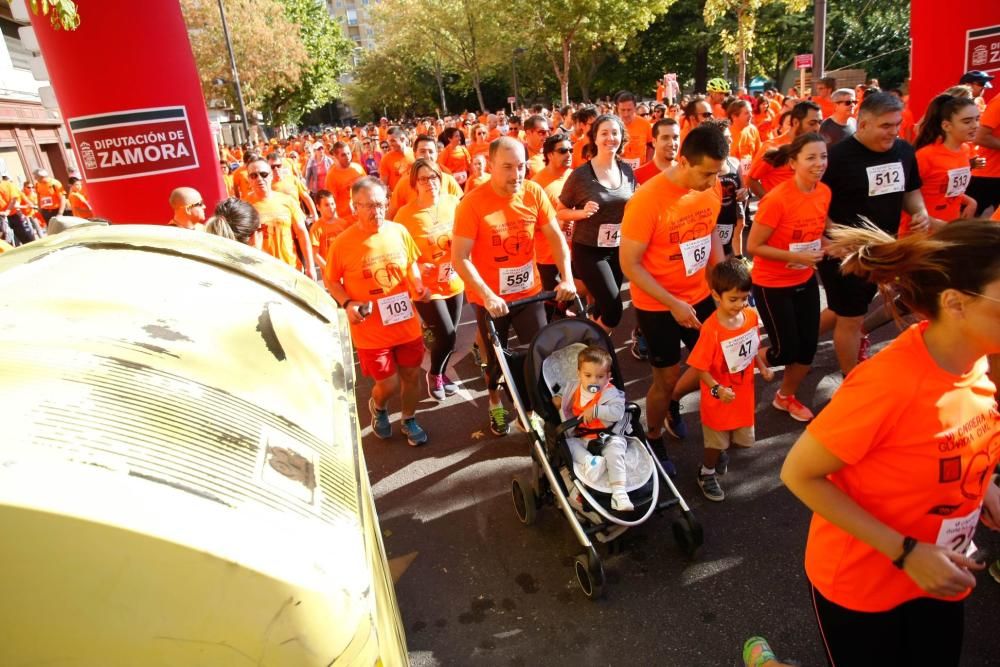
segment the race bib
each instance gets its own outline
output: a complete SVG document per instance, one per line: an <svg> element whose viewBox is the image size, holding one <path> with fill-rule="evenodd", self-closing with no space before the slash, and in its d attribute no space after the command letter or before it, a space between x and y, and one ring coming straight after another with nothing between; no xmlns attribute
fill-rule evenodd
<svg viewBox="0 0 1000 667"><path fill-rule="evenodd" d="M735 225L720 224L715 227L716 234L722 244L729 243L733 235Z"/></svg>
<svg viewBox="0 0 1000 667"><path fill-rule="evenodd" d="M44 196L40 198L40 204L39 204L41 208L53 208L54 206L53 198L50 196Z"/></svg>
<svg viewBox="0 0 1000 667"><path fill-rule="evenodd" d="M455 274L455 270L450 262L442 263L438 268L438 275L437 280L441 283L449 283Z"/></svg>
<svg viewBox="0 0 1000 667"><path fill-rule="evenodd" d="M630 166L633 170L637 169L640 165L640 158L622 158L622 161L626 164Z"/></svg>
<svg viewBox="0 0 1000 667"><path fill-rule="evenodd" d="M969 183L971 175L970 167L953 168L947 171L947 183L945 195L948 197L956 197L964 194Z"/></svg>
<svg viewBox="0 0 1000 667"><path fill-rule="evenodd" d="M969 555L972 548L972 541L981 511L981 506L964 517L943 520L936 541L937 545L963 555Z"/></svg>
<svg viewBox="0 0 1000 667"><path fill-rule="evenodd" d="M468 178L468 175L466 171L458 171L451 173L454 178L460 185L465 183Z"/></svg>
<svg viewBox="0 0 1000 667"><path fill-rule="evenodd" d="M534 271L533 262L529 262L519 267L507 268L501 268L499 273L500 283L500 295L516 294L529 289L534 286Z"/></svg>
<svg viewBox="0 0 1000 667"><path fill-rule="evenodd" d="M904 174L901 161L887 164L867 167L869 197L904 191Z"/></svg>
<svg viewBox="0 0 1000 667"><path fill-rule="evenodd" d="M721 342L723 354L730 373L738 373L744 370L752 363L759 349L759 338L755 329L751 329L738 336Z"/></svg>
<svg viewBox="0 0 1000 667"><path fill-rule="evenodd" d="M620 233L621 223L615 224L610 223L599 225L597 243L598 247L619 247L620 243Z"/></svg>
<svg viewBox="0 0 1000 667"><path fill-rule="evenodd" d="M709 252L711 245L711 236L707 235L693 240L680 243L681 252L686 274L686 276L690 276L702 269L707 265Z"/></svg>
<svg viewBox="0 0 1000 667"><path fill-rule="evenodd" d="M387 326L405 321L414 317L414 309L408 293L403 292L394 295L381 298L377 302L383 325Z"/></svg>
<svg viewBox="0 0 1000 667"><path fill-rule="evenodd" d="M792 252L800 252L817 251L821 249L821 239L815 239L815 241L794 243L789 243L788 251ZM795 263L787 263L786 266L790 269L800 270L809 268L808 266Z"/></svg>

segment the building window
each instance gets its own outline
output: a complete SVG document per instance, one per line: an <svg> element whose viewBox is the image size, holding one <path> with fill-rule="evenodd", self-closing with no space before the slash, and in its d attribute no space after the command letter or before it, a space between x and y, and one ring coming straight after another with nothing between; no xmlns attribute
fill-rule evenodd
<svg viewBox="0 0 1000 667"><path fill-rule="evenodd" d="M354 9L347 9L347 25L358 25L358 10Z"/></svg>
<svg viewBox="0 0 1000 667"><path fill-rule="evenodd" d="M25 47L20 39L18 32L18 24L12 21L6 19L0 18L0 27L11 59L12 65L15 69L26 70L30 70L30 65L32 57L32 53Z"/></svg>

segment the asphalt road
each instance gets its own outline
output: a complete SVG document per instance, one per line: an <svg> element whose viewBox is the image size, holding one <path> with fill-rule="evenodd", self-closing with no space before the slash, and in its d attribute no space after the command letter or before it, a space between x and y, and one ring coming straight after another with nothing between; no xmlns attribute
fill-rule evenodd
<svg viewBox="0 0 1000 667"><path fill-rule="evenodd" d="M462 392L443 403L424 398L417 413L431 440L425 447L409 448L402 436L382 442L364 428L364 447L388 554L398 574L397 591L413 665L618 665L739 666L743 640L753 635L766 636L779 656L809 666L826 664L801 565L810 513L784 488L778 477L780 465L803 426L769 405L779 384L757 380L757 442L752 450L734 453L728 474L720 479L727 495L723 503L704 499L695 481L702 451L697 395L688 396L681 404L691 435L670 447L679 469L678 487L705 528L705 544L695 561L686 561L674 543L670 511L623 535L620 554L601 549L607 582L605 599L591 603L579 589L571 563L580 550L561 513L551 506L541 510L535 526L523 527L514 514L510 494L511 477L529 471L528 436L513 430L509 436L494 439L488 430L484 384L471 357L463 354L452 377L463 380ZM1000 586L983 572L967 607L964 666L1000 665L1000 634L995 631L1000 602ZM817 412L841 382L829 338L822 340L816 362L798 397ZM631 358L625 343L635 318L630 307L614 338L630 398L642 405L649 382L648 366ZM370 382L361 379L357 392L360 420L367 424ZM467 351L475 331L469 310L460 332L459 353ZM980 528L976 543L1000 548L1000 536ZM876 335L875 351L895 333L891 324Z"/></svg>

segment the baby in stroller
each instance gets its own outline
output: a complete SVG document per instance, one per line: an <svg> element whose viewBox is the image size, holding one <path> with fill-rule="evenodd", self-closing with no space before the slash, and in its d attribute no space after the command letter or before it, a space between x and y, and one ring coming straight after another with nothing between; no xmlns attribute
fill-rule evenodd
<svg viewBox="0 0 1000 667"><path fill-rule="evenodd" d="M626 490L626 467L625 458L627 443L619 425L625 414L625 394L611 383L612 359L608 351L593 345L580 350L577 360L577 380L568 382L552 399L563 420L581 418L580 424L567 433L566 442L575 463L582 468L588 482L597 483L606 471L612 492L611 505L613 510L626 512L635 510Z"/></svg>

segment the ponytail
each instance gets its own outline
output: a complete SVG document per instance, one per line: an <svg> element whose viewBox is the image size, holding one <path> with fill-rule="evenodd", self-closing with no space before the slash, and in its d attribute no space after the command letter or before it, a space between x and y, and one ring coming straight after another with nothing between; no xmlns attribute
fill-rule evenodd
<svg viewBox="0 0 1000 667"><path fill-rule="evenodd" d="M940 139L944 140L944 131L942 127L942 122L950 119L960 110L976 103L970 98L955 96L945 93L934 98L928 106L924 119L920 126L920 130L914 145L915 151L927 145L931 145Z"/></svg>
<svg viewBox="0 0 1000 667"><path fill-rule="evenodd" d="M236 238L227 220L221 216L213 216L205 222L205 231L210 234L216 235L236 242Z"/></svg>

